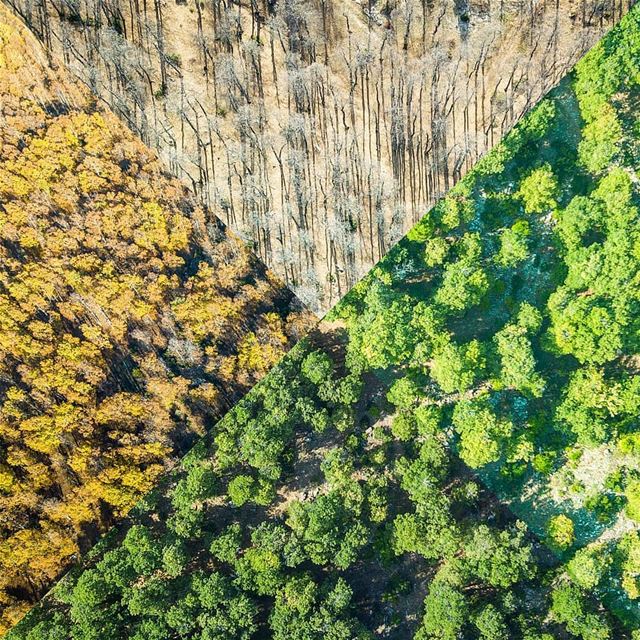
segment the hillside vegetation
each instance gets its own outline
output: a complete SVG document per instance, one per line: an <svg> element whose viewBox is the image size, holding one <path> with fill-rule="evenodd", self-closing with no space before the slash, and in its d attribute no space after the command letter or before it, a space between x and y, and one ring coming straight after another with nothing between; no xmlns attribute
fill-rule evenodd
<svg viewBox="0 0 640 640"><path fill-rule="evenodd" d="M556 2L520 0L276 0L155 1L107 0L8 0L39 36L50 54L65 62L69 69L151 146L157 148L170 170L185 180L219 218L251 243L255 251L311 309L326 312L519 120L631 6L631 0L560 0Z"/></svg>
<svg viewBox="0 0 640 640"><path fill-rule="evenodd" d="M0 601L2 630L14 623L76 557L155 485L156 478L280 358L306 328L311 317L301 312L294 299L211 214L195 203L182 185L166 176L156 155L131 134L118 119L49 65L39 43L6 8L0 8Z"/></svg>
<svg viewBox="0 0 640 640"><path fill-rule="evenodd" d="M165 483L141 502L128 526L113 531L8 637L12 640L185 639L219 640L259 638L307 640L385 638L508 640L636 640L640 633L640 460L638 343L640 288L639 148L640 11L635 10L578 64L571 76L546 98L344 298L318 330L299 343L193 450Z"/></svg>

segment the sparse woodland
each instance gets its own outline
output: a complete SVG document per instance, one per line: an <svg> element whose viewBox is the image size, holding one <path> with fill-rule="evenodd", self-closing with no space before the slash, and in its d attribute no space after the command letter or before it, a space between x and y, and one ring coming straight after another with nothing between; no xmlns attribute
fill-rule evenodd
<svg viewBox="0 0 640 640"><path fill-rule="evenodd" d="M49 66L40 44L5 7L0 14L0 421L0 630L6 630L49 588L56 577L112 523L122 518L185 449L270 369L305 330L312 317L275 278L207 211L195 203L182 183L167 176L158 158L111 113L97 107L93 98Z"/></svg>
<svg viewBox="0 0 640 640"><path fill-rule="evenodd" d="M171 171L188 182L212 211L243 237L257 253L312 309L327 310L358 281L413 224L537 101L541 98L628 8L630 0L492 1L428 2L424 0L257 0L235 1L9 0L42 40L52 56L57 56L149 145L158 149Z"/></svg>

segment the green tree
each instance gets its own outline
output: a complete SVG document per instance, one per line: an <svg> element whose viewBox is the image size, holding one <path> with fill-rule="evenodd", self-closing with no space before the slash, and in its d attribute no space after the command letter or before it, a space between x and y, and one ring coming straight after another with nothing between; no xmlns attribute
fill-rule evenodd
<svg viewBox="0 0 640 640"><path fill-rule="evenodd" d="M607 640L611 637L610 630L606 622L587 609L582 592L576 587L572 585L561 585L552 592L552 606L551 611L556 620L564 624L569 632L586 640Z"/></svg>
<svg viewBox="0 0 640 640"><path fill-rule="evenodd" d="M435 350L430 371L431 376L438 384L445 393L463 392L470 388L477 379L481 377L485 366L485 361L480 344L476 339L466 344L459 345L449 340L443 340L441 345Z"/></svg>
<svg viewBox="0 0 640 640"><path fill-rule="evenodd" d="M445 268L441 286L438 289L434 299L438 305L455 313L461 313L480 303L489 288L489 278L477 260L471 260L462 258L448 264Z"/></svg>
<svg viewBox="0 0 640 640"><path fill-rule="evenodd" d="M387 393L387 400L399 409L410 409L418 402L420 398L424 396L424 391L414 378L409 376L405 376L393 382Z"/></svg>
<svg viewBox="0 0 640 640"><path fill-rule="evenodd" d="M606 552L602 545L594 544L582 549L579 549L571 560L567 563L567 572L573 581L580 587L587 590L593 590L601 580L611 561L611 557Z"/></svg>
<svg viewBox="0 0 640 640"><path fill-rule="evenodd" d="M494 605L488 603L474 618L474 623L480 633L480 637L484 640L507 640L509 634L504 616Z"/></svg>
<svg viewBox="0 0 640 640"><path fill-rule="evenodd" d="M634 478L628 482L625 491L625 496L627 499L627 503L625 511L628 516L636 522L640 522L640 479L636 479Z"/></svg>
<svg viewBox="0 0 640 640"><path fill-rule="evenodd" d="M343 488L325 493L309 503L295 502L290 505L287 523L300 541L305 551L314 563L322 565L331 563L344 570L356 560L358 550L368 541L368 530L361 520L363 500L361 489L356 483L352 483L350 490Z"/></svg>
<svg viewBox="0 0 640 640"><path fill-rule="evenodd" d="M518 325L510 324L494 335L494 339L500 359L501 372L500 377L502 383L508 387L534 397L540 397L544 389L545 382L536 370L536 361L530 341L526 334L526 329Z"/></svg>
<svg viewBox="0 0 640 640"><path fill-rule="evenodd" d="M550 330L550 335L558 351L565 354L571 354L581 363L603 364L616 358L623 345L623 330L608 302L604 299L589 295L576 296L566 288L561 287L550 296L548 304L552 323Z"/></svg>
<svg viewBox="0 0 640 640"><path fill-rule="evenodd" d="M463 400L457 403L454 408L452 420L455 428L460 437L459 446L460 458L472 468L478 468L500 459L505 442L513 432L513 426L510 421L498 418L490 406L487 396L482 396L471 400Z"/></svg>
<svg viewBox="0 0 640 640"><path fill-rule="evenodd" d="M571 518L564 514L560 514L551 518L547 525L547 534L550 545L559 550L563 551L571 547L575 541L574 524Z"/></svg>
<svg viewBox="0 0 640 640"><path fill-rule="evenodd" d="M371 637L350 613L352 590L342 578L319 587L308 574L304 574L290 579L276 597L275 604L270 616L269 621L274 640L323 640L328 637L334 640L366 640Z"/></svg>
<svg viewBox="0 0 640 640"><path fill-rule="evenodd" d="M497 258L498 263L506 267L514 267L527 258L529 254L527 237L530 235L529 223L525 220L518 220L509 228L504 229L500 235L500 249Z"/></svg>
<svg viewBox="0 0 640 640"><path fill-rule="evenodd" d="M534 170L521 181L518 193L523 202L525 212L529 214L540 214L555 209L559 192L557 180L550 165L544 164Z"/></svg>
<svg viewBox="0 0 640 640"><path fill-rule="evenodd" d="M235 562L241 546L242 536L242 530L239 523L232 523L225 528L221 533L213 538L210 545L209 550L212 556L222 562L226 562L232 564Z"/></svg>
<svg viewBox="0 0 640 640"><path fill-rule="evenodd" d="M229 483L227 491L230 499L235 506L239 507L251 500L255 493L256 483L255 479L253 477L245 475L237 475Z"/></svg>
<svg viewBox="0 0 640 640"><path fill-rule="evenodd" d="M426 637L441 640L457 640L463 627L469 618L469 605L465 596L460 590L440 580L434 580L431 584L428 594L425 600L425 613L421 627L416 638L421 640Z"/></svg>
<svg viewBox="0 0 640 640"><path fill-rule="evenodd" d="M492 529L486 525L480 525L474 529L472 536L465 545L465 558L468 568L483 581L495 587L508 587L523 580L531 579L535 573L535 563L532 553L531 545L526 542L526 528L519 522L517 526L513 531L504 530L500 531Z"/></svg>

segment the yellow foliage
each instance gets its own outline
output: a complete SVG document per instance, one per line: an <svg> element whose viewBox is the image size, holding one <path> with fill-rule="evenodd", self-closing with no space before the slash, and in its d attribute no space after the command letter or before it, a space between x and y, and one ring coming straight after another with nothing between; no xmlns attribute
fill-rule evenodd
<svg viewBox="0 0 640 640"><path fill-rule="evenodd" d="M0 373L4 382L0 394L0 505L3 527L0 537L0 630L26 609L16 594L25 584L42 594L73 558L82 526L91 522L99 532L111 523L102 519L104 502L120 517L149 490L174 454L176 433L200 433L222 413L226 397L246 388L274 364L289 344L281 317L273 311L277 286L257 268L243 244L223 233L215 240L208 236L209 212L186 203L184 186L166 177L158 158L128 131L113 114L96 109L92 98L52 66L25 27L0 5L0 202ZM184 344L184 363L171 348ZM61 110L48 108L55 102L67 106Z"/></svg>
<svg viewBox="0 0 640 640"><path fill-rule="evenodd" d="M15 476L10 468L5 465L0 464L0 492L7 494L11 492L16 482Z"/></svg>

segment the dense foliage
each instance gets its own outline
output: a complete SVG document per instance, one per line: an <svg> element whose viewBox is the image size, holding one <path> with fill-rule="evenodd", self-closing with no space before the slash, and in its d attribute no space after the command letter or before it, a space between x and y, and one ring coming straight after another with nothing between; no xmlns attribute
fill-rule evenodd
<svg viewBox="0 0 640 640"><path fill-rule="evenodd" d="M577 66L575 73L541 104L349 294L315 333L300 343L198 445L168 479L137 508L130 526L113 531L8 637L17 640L293 638L297 640L388 638L428 640L564 639L603 640L637 638L640 625L640 437L638 429L638 304L640 297L640 218L638 214L638 117L633 108L640 96L640 12L636 10Z"/></svg>
<svg viewBox="0 0 640 640"><path fill-rule="evenodd" d="M26 607L51 586L52 580L115 519L122 517L153 485L169 464L279 359L304 326L304 314L292 313L292 298L208 213L193 205L181 185L163 175L158 160L114 116L97 108L88 97L48 66L35 40L3 9L0 20L0 401L0 630L20 618Z"/></svg>

